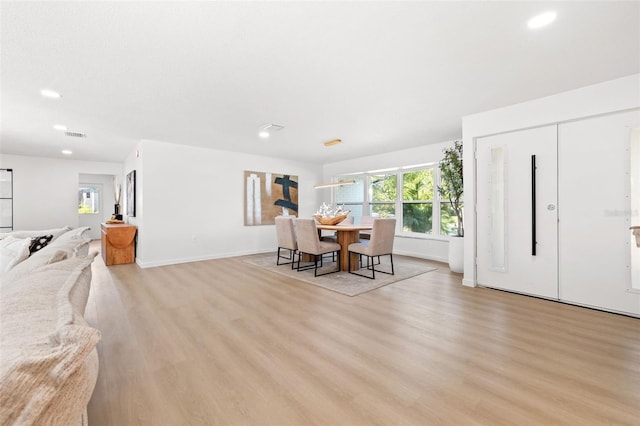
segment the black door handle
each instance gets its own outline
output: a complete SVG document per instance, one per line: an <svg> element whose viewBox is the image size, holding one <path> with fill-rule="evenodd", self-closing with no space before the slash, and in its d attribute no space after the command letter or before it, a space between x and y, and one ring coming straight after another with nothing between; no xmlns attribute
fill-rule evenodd
<svg viewBox="0 0 640 426"><path fill-rule="evenodd" d="M532 256L536 256L536 247L537 243L536 238L536 155L531 155L531 177L532 209L531 213L532 219L532 224L531 228L532 236L532 243L531 252Z"/></svg>

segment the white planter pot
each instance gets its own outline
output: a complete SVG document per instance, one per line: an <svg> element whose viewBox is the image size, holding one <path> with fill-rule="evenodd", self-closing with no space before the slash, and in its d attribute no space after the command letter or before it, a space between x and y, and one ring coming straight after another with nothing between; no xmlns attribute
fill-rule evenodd
<svg viewBox="0 0 640 426"><path fill-rule="evenodd" d="M464 237L451 237L449 241L448 254L448 260L449 266L452 272L459 273L464 273Z"/></svg>

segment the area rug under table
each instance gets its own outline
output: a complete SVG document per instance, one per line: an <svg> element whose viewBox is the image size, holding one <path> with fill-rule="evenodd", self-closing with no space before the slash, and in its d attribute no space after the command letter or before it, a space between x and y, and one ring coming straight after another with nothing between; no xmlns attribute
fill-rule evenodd
<svg viewBox="0 0 640 426"><path fill-rule="evenodd" d="M276 253L247 256L244 261L271 271L317 286L349 296L354 296L412 277L437 269L429 266L425 262L418 259L402 256L394 256L394 262L395 276L376 272L376 279L370 279L342 271L318 277L314 277L313 269L299 272L292 270L290 264L276 266ZM389 255L381 258L381 265L376 265L376 269L390 271ZM335 269L336 263L324 260L324 267L318 272L320 273ZM370 271L362 270L361 273L370 273Z"/></svg>

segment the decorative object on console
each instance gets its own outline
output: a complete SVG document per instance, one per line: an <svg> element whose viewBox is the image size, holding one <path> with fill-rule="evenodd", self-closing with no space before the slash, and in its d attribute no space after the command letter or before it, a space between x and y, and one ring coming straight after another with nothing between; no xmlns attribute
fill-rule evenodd
<svg viewBox="0 0 640 426"><path fill-rule="evenodd" d="M126 215L130 217L136 217L136 172L137 171L133 170L126 175Z"/></svg>
<svg viewBox="0 0 640 426"><path fill-rule="evenodd" d="M115 202L114 207L114 213L112 219L117 220L122 220L122 216L121 212L120 207L122 188L121 184L117 183L117 181L114 177L114 198Z"/></svg>
<svg viewBox="0 0 640 426"><path fill-rule="evenodd" d="M244 226L271 225L275 224L275 217L280 216L297 216L298 212L298 177L293 175L279 174L250 171L244 171L244 194L245 203Z"/></svg>

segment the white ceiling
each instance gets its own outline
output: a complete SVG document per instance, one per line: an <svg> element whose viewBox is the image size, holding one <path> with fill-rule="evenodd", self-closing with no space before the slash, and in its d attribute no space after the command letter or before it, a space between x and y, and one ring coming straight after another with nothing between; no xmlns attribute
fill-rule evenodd
<svg viewBox="0 0 640 426"><path fill-rule="evenodd" d="M1 153L62 157L61 149L71 149L75 160L122 161L141 138L287 158L306 162L323 163L460 138L462 116L640 72L640 2L269 2L1 2ZM525 24L532 15L551 9L559 16L549 27L532 31ZM286 126L268 140L257 138L259 127L267 122ZM85 132L87 139L70 138L51 127L62 123L72 131ZM58 90L64 97L55 101L39 96L42 88ZM322 142L341 137L343 144L325 149Z"/></svg>

